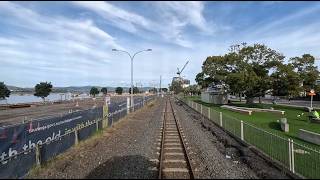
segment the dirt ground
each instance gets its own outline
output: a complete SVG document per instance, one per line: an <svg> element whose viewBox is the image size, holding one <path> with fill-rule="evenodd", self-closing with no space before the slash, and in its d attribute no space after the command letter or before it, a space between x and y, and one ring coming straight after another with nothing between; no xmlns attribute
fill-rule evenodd
<svg viewBox="0 0 320 180"><path fill-rule="evenodd" d="M98 97L94 102L94 100L90 98L81 100L78 100L78 107L77 105L76 107L77 101L65 101L58 104L52 104L40 105L24 108L19 108L3 110L0 110L0 127L8 125L17 124L21 123L24 121L29 121L33 119L37 119L46 117L55 116L68 113L70 111L83 110L92 108L96 103L97 108L98 107L103 106L104 102L103 98L102 97ZM111 102L115 102L126 101L127 96L111 96Z"/></svg>

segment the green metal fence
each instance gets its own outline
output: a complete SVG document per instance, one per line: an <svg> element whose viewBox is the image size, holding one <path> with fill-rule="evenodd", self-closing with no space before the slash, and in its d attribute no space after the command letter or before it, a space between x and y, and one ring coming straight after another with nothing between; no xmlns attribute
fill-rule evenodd
<svg viewBox="0 0 320 180"><path fill-rule="evenodd" d="M309 147L299 144L295 142L291 139L286 139L257 127L248 123L242 121L231 116L215 110L211 108L189 100L183 99L179 99L189 106L229 132L248 144L254 146L268 156L273 160L281 164L286 168L292 172L298 175L308 178L320 178L320 152Z"/></svg>

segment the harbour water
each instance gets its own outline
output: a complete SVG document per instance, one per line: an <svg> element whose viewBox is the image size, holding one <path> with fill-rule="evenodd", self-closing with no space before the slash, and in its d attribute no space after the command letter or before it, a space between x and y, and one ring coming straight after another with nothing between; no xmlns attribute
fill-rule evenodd
<svg viewBox="0 0 320 180"><path fill-rule="evenodd" d="M23 95L17 94L11 94L10 97L5 100L0 100L0 104L4 104L8 103L9 104L26 103L37 102L41 102L43 101L42 98L34 96L33 94L21 94ZM52 101L67 100L71 100L72 98L72 94L70 93L64 93L66 94L58 93L52 93L47 97L44 99L47 101ZM76 98L86 98L90 96L86 94L81 94Z"/></svg>

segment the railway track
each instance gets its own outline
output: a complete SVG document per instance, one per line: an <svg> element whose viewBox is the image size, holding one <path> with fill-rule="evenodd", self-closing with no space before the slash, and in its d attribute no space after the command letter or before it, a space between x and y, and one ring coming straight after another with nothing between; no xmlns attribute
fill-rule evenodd
<svg viewBox="0 0 320 180"><path fill-rule="evenodd" d="M192 165L188 153L186 146L185 138L184 134L172 105L170 97L167 97L165 105L165 108L163 116L163 123L161 145L160 150L159 169L158 167L159 173L158 179L162 179L194 179L194 175Z"/></svg>

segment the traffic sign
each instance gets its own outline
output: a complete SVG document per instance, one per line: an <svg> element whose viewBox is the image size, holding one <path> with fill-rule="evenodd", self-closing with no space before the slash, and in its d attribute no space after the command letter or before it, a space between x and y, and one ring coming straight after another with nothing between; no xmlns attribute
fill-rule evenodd
<svg viewBox="0 0 320 180"><path fill-rule="evenodd" d="M313 96L316 95L314 90L312 88L308 94L309 96Z"/></svg>

